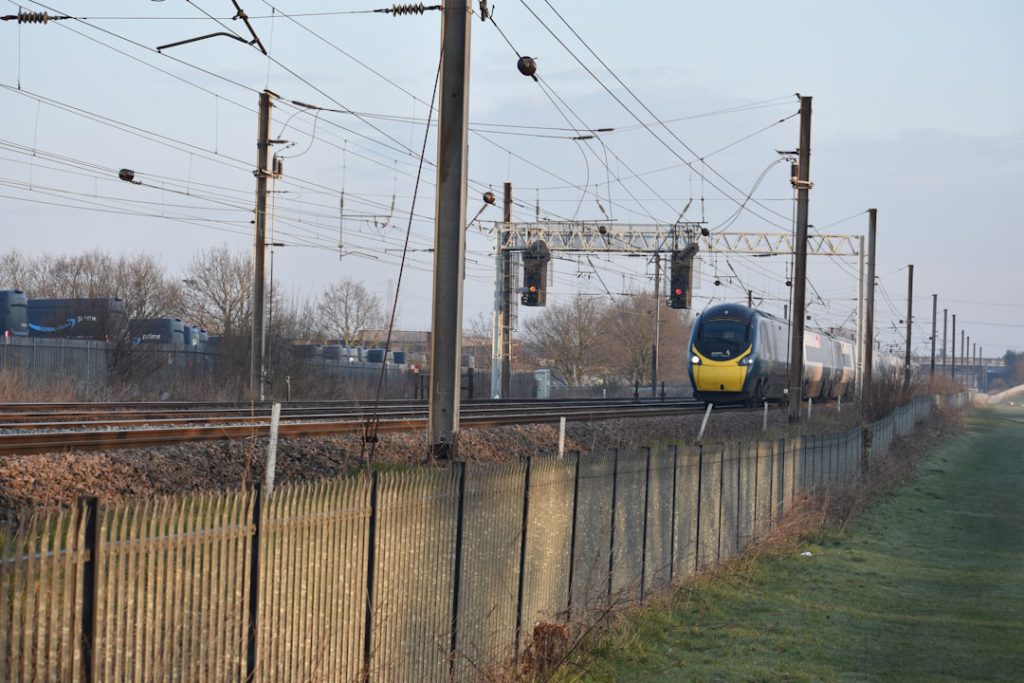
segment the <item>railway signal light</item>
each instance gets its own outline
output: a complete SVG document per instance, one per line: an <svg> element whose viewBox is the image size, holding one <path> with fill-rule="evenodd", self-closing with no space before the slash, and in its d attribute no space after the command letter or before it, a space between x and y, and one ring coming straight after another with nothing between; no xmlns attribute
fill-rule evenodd
<svg viewBox="0 0 1024 683"><path fill-rule="evenodd" d="M672 252L671 263L669 307L676 309L687 309L691 307L692 264L693 258L697 251L697 244L690 244L684 250Z"/></svg>
<svg viewBox="0 0 1024 683"><path fill-rule="evenodd" d="M523 255L524 274L521 303L526 306L546 306L546 292L545 287L547 276L547 264L550 258L550 254L544 241L539 241L530 245Z"/></svg>

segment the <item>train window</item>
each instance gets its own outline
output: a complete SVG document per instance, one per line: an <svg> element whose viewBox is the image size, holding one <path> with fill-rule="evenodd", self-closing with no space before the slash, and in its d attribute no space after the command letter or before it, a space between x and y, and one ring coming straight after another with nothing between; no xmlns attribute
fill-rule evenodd
<svg viewBox="0 0 1024 683"><path fill-rule="evenodd" d="M729 318L713 318L702 322L698 338L703 341L737 344L746 344L749 332L749 325L746 321Z"/></svg>

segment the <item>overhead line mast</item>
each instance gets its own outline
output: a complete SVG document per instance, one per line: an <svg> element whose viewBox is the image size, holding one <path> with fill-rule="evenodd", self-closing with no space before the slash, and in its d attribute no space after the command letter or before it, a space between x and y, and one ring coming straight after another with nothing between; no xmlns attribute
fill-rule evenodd
<svg viewBox="0 0 1024 683"><path fill-rule="evenodd" d="M267 179L273 175L273 170L269 166L270 130L272 99L277 96L269 90L264 90L259 97L259 117L257 151L257 167L254 173L257 179L255 219L253 298L253 320L251 340L251 374L250 391L254 400L263 400L265 392L265 370L264 355L265 335L264 331L265 317L265 271L267 196Z"/></svg>
<svg viewBox="0 0 1024 683"><path fill-rule="evenodd" d="M809 96L801 96L798 175L792 182L797 191L797 212L793 288L793 315L791 321L791 342L789 375L788 418L789 422L799 422L802 394L803 358L806 296L806 271L809 191L812 185L810 178L811 103L813 99Z"/></svg>
<svg viewBox="0 0 1024 683"><path fill-rule="evenodd" d="M442 57L438 103L438 122L437 193L432 311L431 361L429 408L429 435L431 456L438 460L450 460L457 457L461 387L461 335L466 219L466 166L470 45L470 11L466 0L452 0L444 6L442 26Z"/></svg>

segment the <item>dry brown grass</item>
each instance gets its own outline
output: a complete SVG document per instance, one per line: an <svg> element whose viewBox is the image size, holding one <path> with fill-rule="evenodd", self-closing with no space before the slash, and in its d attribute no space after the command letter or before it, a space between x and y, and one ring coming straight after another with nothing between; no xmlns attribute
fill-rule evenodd
<svg viewBox="0 0 1024 683"><path fill-rule="evenodd" d="M68 380L40 384L31 381L24 373L7 369L0 369L0 403L56 402L69 402L80 398L73 384Z"/></svg>

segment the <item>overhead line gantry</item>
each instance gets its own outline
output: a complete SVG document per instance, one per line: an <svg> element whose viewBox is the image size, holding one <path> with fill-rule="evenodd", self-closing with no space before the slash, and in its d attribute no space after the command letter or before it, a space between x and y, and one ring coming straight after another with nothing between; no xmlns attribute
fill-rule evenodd
<svg viewBox="0 0 1024 683"><path fill-rule="evenodd" d="M508 220L481 224L480 230L496 240L496 265L492 349L492 398L508 397L511 350L511 336L515 282L512 255L527 252L537 243L543 242L549 252L586 253L660 254L672 252L693 244L704 253L746 254L756 256L793 255L796 251L796 235L784 232L711 232L704 230L702 222L678 222L674 224L624 224L601 220L513 222ZM863 255L863 237L843 234L810 234L807 238L807 255L842 257ZM858 350L860 346L862 314L858 311ZM864 281L862 259L860 280Z"/></svg>

